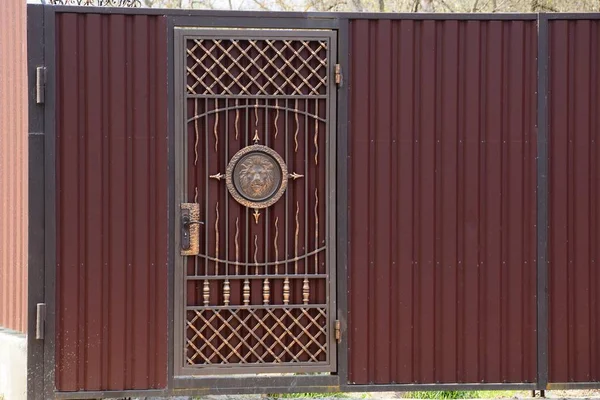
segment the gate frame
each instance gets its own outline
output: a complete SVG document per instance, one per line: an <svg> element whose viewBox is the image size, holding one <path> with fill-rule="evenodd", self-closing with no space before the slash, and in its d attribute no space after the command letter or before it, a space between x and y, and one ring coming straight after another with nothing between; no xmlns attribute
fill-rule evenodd
<svg viewBox="0 0 600 400"><path fill-rule="evenodd" d="M337 371L326 375L268 376L253 375L229 377L225 376L177 376L177 369L184 369L176 364L177 358L174 353L178 339L174 336L179 331L175 325L176 301L173 292L178 276L176 269L181 260L177 243L178 231L177 208L179 203L180 177L177 172L180 167L177 160L178 146L175 137L180 120L180 108L177 104L182 100L177 97L175 68L182 62L175 59L175 47L177 46L176 29L180 29L183 35L186 30L215 28L230 29L256 29L275 30L279 29L298 30L325 30L335 32L337 39L336 45L338 64L342 62L340 43L344 42L339 28L340 21L335 14L330 14L326 18L310 19L307 14L301 15L294 13L259 13L265 16L257 19L257 13L249 12L218 12L175 10L167 16L168 76L169 118L169 165L171 169L169 188L169 230L174 233L170 238L169 253L169 318L169 340L168 391L176 394L209 393L229 394L246 393L300 392L304 391L333 392L340 390L340 365L339 358L343 348L331 338L331 365L337 364ZM330 217L335 217L338 233L329 243L331 253L329 258L338 259L337 264L330 266L330 279L335 280L337 276L344 276L338 269L341 254L338 249L343 248L341 253L345 256L346 242L340 242L340 223L345 222L347 217L339 218L339 210L343 209L339 203L340 193L345 193L345 180L343 186L337 181L335 208L331 212ZM337 151L336 160L346 159L346 153L340 154L340 147L347 148L346 136L340 133L340 109L347 101L340 101L341 89L340 87L330 110L337 109L337 121L332 121L337 130L334 143L335 149L328 151ZM344 297L333 293L330 302L330 324L347 312L346 308L341 308L340 301ZM345 293L345 279L343 285L333 281L337 293ZM341 169L336 161L335 170L339 175ZM332 176L329 184L336 184L336 177Z"/></svg>
<svg viewBox="0 0 600 400"><path fill-rule="evenodd" d="M336 299L336 223L336 186L335 173L337 166L336 156L337 116L337 86L333 80L329 78L326 114L330 114L327 120L325 157L326 191L326 212L325 219L327 246L325 253L327 272L327 331L328 365L303 365L295 366L291 363L280 367L273 363L258 364L242 367L232 363L229 368L217 364L193 367L183 365L182 351L185 344L184 335L186 330L185 323L185 284L187 259L179 253L180 245L180 220L176 216L174 233L175 243L174 276L175 280L174 303L174 373L176 379L181 376L193 376L197 378L230 374L279 373L309 373L318 372L334 374L337 369L337 343L333 335L337 318ZM238 30L221 27L215 31L210 31L204 27L175 25L173 35L174 57L174 98L175 110L174 114L175 126L174 135L180 135L175 141L175 206L188 201L188 174L189 162L187 154L189 144L185 111L188 92L184 89L185 77L183 70L187 59L185 46L189 37L238 39L243 38L246 32L259 32L240 26ZM317 40L326 39L330 40L330 46L327 50L329 62L327 76L331 78L334 73L334 65L337 61L337 32L331 29L307 30L260 28L260 33L251 36L256 40L269 39L305 40L310 39ZM210 371L205 375L201 372L205 368ZM276 99L275 95L267 99Z"/></svg>

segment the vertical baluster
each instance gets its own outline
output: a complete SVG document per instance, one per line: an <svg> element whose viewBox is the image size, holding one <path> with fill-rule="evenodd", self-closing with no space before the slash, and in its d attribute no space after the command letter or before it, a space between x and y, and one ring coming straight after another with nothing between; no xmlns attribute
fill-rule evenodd
<svg viewBox="0 0 600 400"><path fill-rule="evenodd" d="M226 278L223 285L223 293L224 305L227 306L229 305L230 301L230 283L229 279Z"/></svg>
<svg viewBox="0 0 600 400"><path fill-rule="evenodd" d="M248 279L247 278L244 280L243 287L243 301L244 305L249 305L250 297L250 284Z"/></svg>
<svg viewBox="0 0 600 400"><path fill-rule="evenodd" d="M210 291L210 289L209 280L205 279L204 281L203 288L203 293L204 305L207 306L209 305Z"/></svg>
<svg viewBox="0 0 600 400"><path fill-rule="evenodd" d="M264 305L268 305L270 300L270 290L269 279L267 278L264 279L263 288L263 303Z"/></svg>
<svg viewBox="0 0 600 400"><path fill-rule="evenodd" d="M305 278L303 281L303 300L304 304L308 304L309 302L310 290L309 281L307 277L305 277Z"/></svg>
<svg viewBox="0 0 600 400"><path fill-rule="evenodd" d="M290 294L290 287L289 278L286 276L284 280L283 291L283 301L284 305L288 305L289 304Z"/></svg>

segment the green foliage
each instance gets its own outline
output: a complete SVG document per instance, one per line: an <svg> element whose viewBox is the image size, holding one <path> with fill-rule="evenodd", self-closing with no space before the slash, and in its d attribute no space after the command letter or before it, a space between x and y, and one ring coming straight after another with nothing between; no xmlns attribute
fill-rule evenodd
<svg viewBox="0 0 600 400"><path fill-rule="evenodd" d="M524 391L424 391L420 392L408 392L404 394L403 398L422 399L480 399L509 398L527 397L528 393Z"/></svg>
<svg viewBox="0 0 600 400"><path fill-rule="evenodd" d="M347 398L347 394L343 393L338 392L334 393L298 393L276 394L268 394L266 398L273 399L299 398L305 398L309 399L314 398L321 398L325 397L330 398Z"/></svg>
<svg viewBox="0 0 600 400"><path fill-rule="evenodd" d="M473 392L467 391L424 391L420 392L415 392L407 393L405 397L407 398L420 399L462 399L473 398Z"/></svg>

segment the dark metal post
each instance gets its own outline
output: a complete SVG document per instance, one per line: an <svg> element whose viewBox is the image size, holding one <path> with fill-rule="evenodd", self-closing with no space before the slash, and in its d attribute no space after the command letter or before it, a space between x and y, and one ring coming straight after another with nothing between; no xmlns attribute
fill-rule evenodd
<svg viewBox="0 0 600 400"><path fill-rule="evenodd" d="M44 166L43 175L44 189L44 260L45 264L44 273L44 297L47 311L46 315L44 349L44 380L45 392L44 399L53 398L55 390L55 314L56 310L55 303L56 255L56 169L55 120L55 84L54 80L55 68L55 8L50 6L43 6L44 22L43 26L44 38L44 56L46 87L44 111L44 156L43 160Z"/></svg>
<svg viewBox="0 0 600 400"><path fill-rule="evenodd" d="M174 74L175 63L174 60L174 27L173 18L169 17L167 21L167 49L168 59L167 63L168 83L167 93L168 99L168 161L170 172L169 177L168 210L168 228L171 233L169 236L168 265L168 322L169 326L168 331L168 373L167 377L168 381L167 388L173 388L174 366L174 362L175 358L174 353L175 345L174 336L175 332L174 327L174 279L175 273L174 269L175 249L175 230L175 214L176 206L175 202L176 194L176 185L182 184L176 180L175 167L175 143L174 139L175 125L175 111L174 88L175 81Z"/></svg>
<svg viewBox="0 0 600 400"><path fill-rule="evenodd" d="M548 382L548 268L547 262L548 236L548 137L547 102L548 93L547 86L548 58L548 20L546 14L539 14L538 21L538 108L537 123L538 127L537 138L537 372L537 387L541 390L545 390Z"/></svg>
<svg viewBox="0 0 600 400"><path fill-rule="evenodd" d="M349 19L340 19L338 35L338 62L341 66L342 78L342 85L338 90L338 107L337 114L338 118L337 127L338 131L337 138L337 259L337 297L338 301L337 318L341 323L342 336L338 349L337 371L342 385L348 383L348 342L347 327L348 305L347 291L348 285L348 229L349 225L348 212L348 162L349 124L348 111L349 89Z"/></svg>
<svg viewBox="0 0 600 400"><path fill-rule="evenodd" d="M27 398L31 400L36 399L44 399L44 341L36 339L36 325L37 303L45 303L44 294L44 277L45 251L44 234L45 230L44 155L44 104L38 104L36 100L37 69L44 66L44 10L42 6L36 5L27 5L27 31L28 53L27 57L28 91L28 123L29 127L28 144L28 280L27 371Z"/></svg>

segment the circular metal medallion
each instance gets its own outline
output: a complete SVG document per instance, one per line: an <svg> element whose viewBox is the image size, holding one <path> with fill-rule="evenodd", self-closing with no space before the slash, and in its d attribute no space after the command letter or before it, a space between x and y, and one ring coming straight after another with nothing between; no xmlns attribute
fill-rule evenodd
<svg viewBox="0 0 600 400"><path fill-rule="evenodd" d="M226 171L226 182L228 190L234 199L246 207L257 209L266 208L273 204L282 196L286 189L288 178L287 166L279 154L269 147L261 145L251 145L240 150L231 158Z"/></svg>

